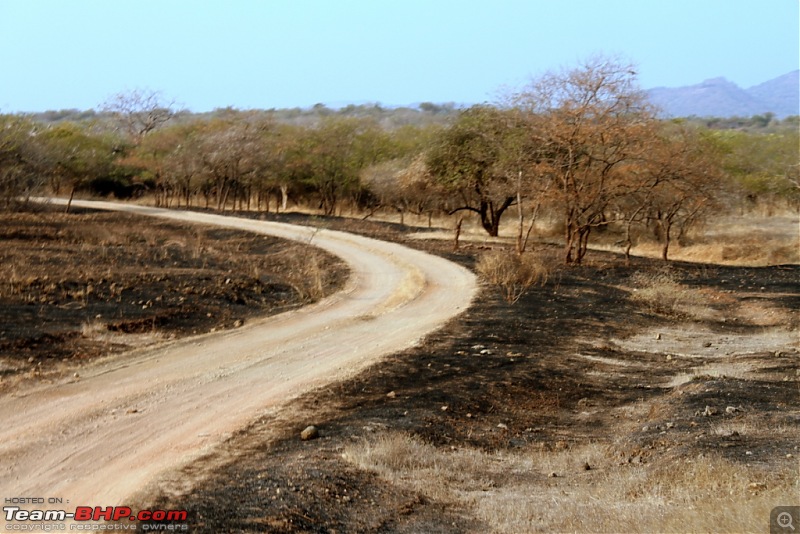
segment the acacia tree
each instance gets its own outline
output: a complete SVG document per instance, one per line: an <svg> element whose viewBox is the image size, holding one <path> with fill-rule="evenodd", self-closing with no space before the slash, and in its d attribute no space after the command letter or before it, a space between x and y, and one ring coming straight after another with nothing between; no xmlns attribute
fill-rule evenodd
<svg viewBox="0 0 800 534"><path fill-rule="evenodd" d="M299 136L298 143L291 151L292 160L291 165L295 173L319 196L319 207L327 215L334 215L341 200L348 197L357 202L363 192L360 175L362 169L386 157L382 152L382 133L372 121L348 118L325 117L318 126Z"/></svg>
<svg viewBox="0 0 800 534"><path fill-rule="evenodd" d="M647 217L656 224L662 245L662 259L667 262L670 245L673 237L673 229L677 228L680 237L697 221L713 207L717 207L722 190L722 179L714 148L691 130L678 126L668 129L651 145L645 167L650 186L646 191L646 198L642 205L647 207Z"/></svg>
<svg viewBox="0 0 800 534"><path fill-rule="evenodd" d="M562 213L565 235L565 263L580 263L585 255L592 229L609 224L615 219L608 217L609 208L619 199L639 187L623 169L626 164L642 158L655 123L655 114L635 84L636 75L632 68L612 59L594 58L575 69L563 72L547 74L516 95L516 104L531 117L534 134L542 156L537 165L539 174L551 177L555 185L551 190L553 207Z"/></svg>
<svg viewBox="0 0 800 534"><path fill-rule="evenodd" d="M26 118L10 115L1 115L0 120L0 195L5 209L10 209L19 201L21 196L28 196L42 185L44 174L36 171L35 163L37 159L38 146L36 142L37 128L35 124Z"/></svg>
<svg viewBox="0 0 800 534"><path fill-rule="evenodd" d="M493 107L480 105L461 112L456 123L442 132L434 142L426 157L426 164L434 180L446 190L455 195L455 207L450 210L450 214L462 211L471 211L479 216L482 227L491 236L498 236L501 219L506 210L517 201L517 179L511 176L501 164L509 145L513 145L507 112Z"/></svg>
<svg viewBox="0 0 800 534"><path fill-rule="evenodd" d="M69 213L75 192L97 178L109 175L114 167L116 143L109 137L95 134L73 123L63 123L43 130L36 135L37 150L38 156L34 164L40 172L50 176L54 190L57 194L62 184L66 183L70 189L70 195L65 211Z"/></svg>

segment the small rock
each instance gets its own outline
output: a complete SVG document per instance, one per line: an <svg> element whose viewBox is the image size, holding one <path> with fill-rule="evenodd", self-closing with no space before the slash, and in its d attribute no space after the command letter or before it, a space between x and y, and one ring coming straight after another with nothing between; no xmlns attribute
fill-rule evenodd
<svg viewBox="0 0 800 534"><path fill-rule="evenodd" d="M78 372L75 372L73 375L74 378L80 378L80 376Z"/></svg>
<svg viewBox="0 0 800 534"><path fill-rule="evenodd" d="M712 416L717 414L718 413L718 409L707 405L702 413L703 416Z"/></svg>
<svg viewBox="0 0 800 534"><path fill-rule="evenodd" d="M507 425L503 423L499 423L496 427L505 430L509 429Z"/></svg>
<svg viewBox="0 0 800 534"><path fill-rule="evenodd" d="M473 414L471 413L467 413L466 416L468 418L472 418L473 416Z"/></svg>
<svg viewBox="0 0 800 534"><path fill-rule="evenodd" d="M748 489L752 491L762 491L767 489L767 485L765 483L757 482L753 482L748 485Z"/></svg>
<svg viewBox="0 0 800 534"><path fill-rule="evenodd" d="M592 468L588 462L585 462L583 466L583 469L586 471L588 471L592 469Z"/></svg>
<svg viewBox="0 0 800 534"><path fill-rule="evenodd" d="M672 355L667 355L666 358L667 361L671 361L672 359Z"/></svg>
<svg viewBox="0 0 800 534"><path fill-rule="evenodd" d="M446 411L450 408L446 405L441 407L441 411Z"/></svg>
<svg viewBox="0 0 800 534"><path fill-rule="evenodd" d="M391 398L396 398L396 392L393 390L386 394L386 397Z"/></svg>
<svg viewBox="0 0 800 534"><path fill-rule="evenodd" d="M551 472L549 475L550 478L557 478L558 476L556 472Z"/></svg>
<svg viewBox="0 0 800 534"><path fill-rule="evenodd" d="M300 439L303 441L307 441L315 439L319 437L319 433L318 429L314 426L310 425L303 430L300 434Z"/></svg>
<svg viewBox="0 0 800 534"><path fill-rule="evenodd" d="M662 339L662 335L661 333L657 333L655 337L656 340L660 340Z"/></svg>
<svg viewBox="0 0 800 534"><path fill-rule="evenodd" d="M669 429L675 428L673 427L675 426L674 422L667 422L666 424L666 428Z"/></svg>
<svg viewBox="0 0 800 534"><path fill-rule="evenodd" d="M483 345L476 344L471 347L472 350L480 350L485 348L485 346Z"/></svg>
<svg viewBox="0 0 800 534"><path fill-rule="evenodd" d="M725 410L726 413L728 414L732 414L738 411L739 411L739 409L733 406L727 406Z"/></svg>
<svg viewBox="0 0 800 534"><path fill-rule="evenodd" d="M484 349L480 351L481 356L482 355L490 355L492 354L491 350L487 349Z"/></svg>
<svg viewBox="0 0 800 534"><path fill-rule="evenodd" d="M790 452L789 454L786 454L786 458L789 459L793 458L793 456Z"/></svg>
<svg viewBox="0 0 800 534"><path fill-rule="evenodd" d="M641 430L643 431L641 432L648 432L650 429L650 427L646 425L644 426L643 426Z"/></svg>
<svg viewBox="0 0 800 534"><path fill-rule="evenodd" d="M712 343L710 342L704 342L703 345L704 348L708 348L712 346Z"/></svg>
<svg viewBox="0 0 800 534"><path fill-rule="evenodd" d="M744 453L748 456L752 455L752 452L751 451L747 451Z"/></svg>
<svg viewBox="0 0 800 534"><path fill-rule="evenodd" d="M243 325L243 321L238 319L233 323L234 328L238 328L242 326Z"/></svg>

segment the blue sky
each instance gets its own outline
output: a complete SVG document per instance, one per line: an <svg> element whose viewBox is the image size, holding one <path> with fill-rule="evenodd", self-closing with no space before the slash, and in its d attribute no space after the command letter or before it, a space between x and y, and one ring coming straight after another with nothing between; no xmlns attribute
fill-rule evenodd
<svg viewBox="0 0 800 534"><path fill-rule="evenodd" d="M544 71L572 66L594 54L618 55L638 65L642 88L689 85L720 75L746 88L799 68L800 1L794 0L227 0L0 0L0 112L96 108L114 93L139 88L157 90L194 112L229 106L245 109L371 102L402 106L423 101L469 103L493 101L503 86L517 87Z"/></svg>

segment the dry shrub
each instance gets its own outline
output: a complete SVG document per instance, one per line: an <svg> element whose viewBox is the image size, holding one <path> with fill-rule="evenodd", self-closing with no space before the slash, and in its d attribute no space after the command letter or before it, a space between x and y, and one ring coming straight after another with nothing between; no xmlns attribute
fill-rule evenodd
<svg viewBox="0 0 800 534"><path fill-rule="evenodd" d="M635 302L645 305L650 312L671 317L678 317L686 315L686 309L699 304L701 299L699 294L679 283L674 273L667 269L653 272L638 272L633 274L631 278L634 288L630 298Z"/></svg>
<svg viewBox="0 0 800 534"><path fill-rule="evenodd" d="M315 301L325 296L329 275L325 267L322 253L310 246L295 246L288 251L290 259L286 275L286 281L295 291L301 300L308 302Z"/></svg>
<svg viewBox="0 0 800 534"><path fill-rule="evenodd" d="M532 285L544 285L548 280L551 270L546 261L539 257L532 254L519 255L506 251L491 251L481 255L476 265L476 269L480 276L490 284L498 286L501 291L507 303L516 303Z"/></svg>

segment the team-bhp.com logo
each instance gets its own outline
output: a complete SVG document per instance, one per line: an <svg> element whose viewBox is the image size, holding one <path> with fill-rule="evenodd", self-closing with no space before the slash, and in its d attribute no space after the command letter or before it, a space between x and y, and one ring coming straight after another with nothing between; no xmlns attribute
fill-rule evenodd
<svg viewBox="0 0 800 534"><path fill-rule="evenodd" d="M98 530L97 522L101 521L112 522L122 522L127 521L140 523L143 530L165 530L172 531L189 529L185 522L188 516L187 510L143 510L135 512L129 507L121 506L98 507L78 506L73 513L62 509L49 510L31 509L23 509L18 506L3 506L6 531L28 531L37 530L41 531L74 530ZM31 522L41 522L40 528L32 528ZM136 525L126 525L125 530L136 530ZM84 524L80 522L95 522L91 524ZM70 521L69 527L63 522ZM45 524L49 524L50 528L44 528Z"/></svg>

